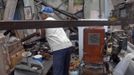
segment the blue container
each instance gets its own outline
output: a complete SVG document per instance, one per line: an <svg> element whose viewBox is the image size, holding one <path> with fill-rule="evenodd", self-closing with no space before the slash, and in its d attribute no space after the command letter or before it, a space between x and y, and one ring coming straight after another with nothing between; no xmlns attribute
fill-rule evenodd
<svg viewBox="0 0 134 75"><path fill-rule="evenodd" d="M34 58L32 59L39 61L39 62L43 62L42 55L36 55L32 57Z"/></svg>

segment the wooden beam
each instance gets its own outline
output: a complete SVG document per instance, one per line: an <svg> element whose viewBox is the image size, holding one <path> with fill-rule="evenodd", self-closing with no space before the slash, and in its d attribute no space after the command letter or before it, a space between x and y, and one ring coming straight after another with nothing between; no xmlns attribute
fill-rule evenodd
<svg viewBox="0 0 134 75"><path fill-rule="evenodd" d="M38 29L43 28L48 28L63 27L71 27L86 26L102 26L107 25L105 26L109 25L113 25L116 26L117 25L121 25L121 22L113 23L112 23L108 21L96 21L92 20L90 21L0 21L0 30L11 29L36 29L34 28Z"/></svg>
<svg viewBox="0 0 134 75"><path fill-rule="evenodd" d="M26 41L32 38L33 37L39 35L37 33L33 33L31 34L26 37L21 39L21 43L22 42Z"/></svg>

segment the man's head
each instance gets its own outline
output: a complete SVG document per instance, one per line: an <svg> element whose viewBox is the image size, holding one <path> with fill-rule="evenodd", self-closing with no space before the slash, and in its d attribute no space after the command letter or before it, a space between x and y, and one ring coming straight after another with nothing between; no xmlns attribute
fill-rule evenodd
<svg viewBox="0 0 134 75"><path fill-rule="evenodd" d="M49 16L51 16L55 13L54 12L53 8L49 7L47 7L43 6L40 12L39 12L42 19L45 19Z"/></svg>

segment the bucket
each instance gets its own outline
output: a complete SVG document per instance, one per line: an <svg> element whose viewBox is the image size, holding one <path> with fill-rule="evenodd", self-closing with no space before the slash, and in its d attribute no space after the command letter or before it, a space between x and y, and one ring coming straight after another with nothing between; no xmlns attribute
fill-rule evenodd
<svg viewBox="0 0 134 75"><path fill-rule="evenodd" d="M39 62L43 62L42 55L36 55L32 57L34 58L32 59L39 61Z"/></svg>

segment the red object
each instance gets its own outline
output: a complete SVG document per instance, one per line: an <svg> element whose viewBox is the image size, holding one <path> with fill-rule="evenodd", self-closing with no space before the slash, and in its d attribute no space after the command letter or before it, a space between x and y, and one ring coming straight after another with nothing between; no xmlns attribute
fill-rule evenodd
<svg viewBox="0 0 134 75"><path fill-rule="evenodd" d="M85 63L86 63L101 64L103 61L103 55L104 41L105 35L104 37L105 32L103 28L87 28L85 29L84 30L84 58L83 58Z"/></svg>

